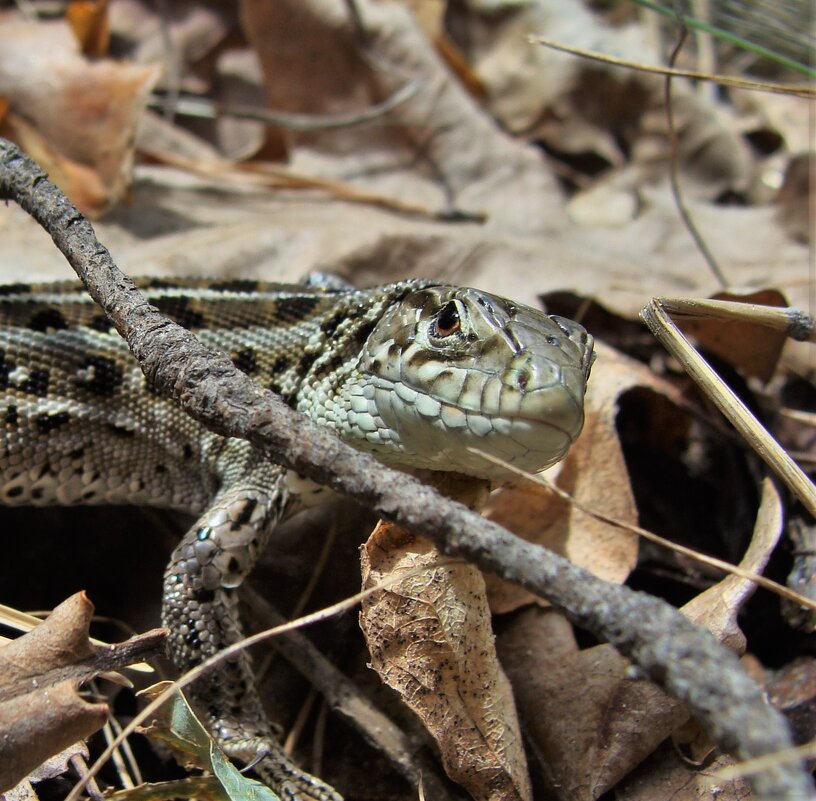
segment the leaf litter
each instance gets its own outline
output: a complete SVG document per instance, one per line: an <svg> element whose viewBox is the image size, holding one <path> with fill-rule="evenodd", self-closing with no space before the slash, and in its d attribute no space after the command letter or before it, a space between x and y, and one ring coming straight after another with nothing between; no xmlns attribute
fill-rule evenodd
<svg viewBox="0 0 816 801"><path fill-rule="evenodd" d="M536 306L546 293L552 310L579 316L602 343L590 383L584 436L550 478L582 504L783 581L791 571L800 592L814 594L812 571L803 570L812 522L787 498L760 484L757 463L699 399L673 363L632 320L651 295L709 296L720 289L679 220L666 180L668 157L661 79L560 54L528 41L534 34L656 64L665 60L649 19L619 5L619 16L577 3L308 2L178 3L166 17L147 1L118 0L92 22L26 19L16 10L0 10L0 132L19 141L89 214L120 265L133 274L234 276L292 281L317 268L365 285L415 275L475 285ZM476 798L641 799L750 797L746 784L720 788L703 775L726 758L697 743L702 769L676 756L685 711L641 677L608 646L589 642L537 599L462 567L436 566L425 546L381 526L367 547L372 575L399 572L403 560L428 559L428 579L371 603L370 658L349 628L322 635L324 649L420 741L423 728L371 682L363 666L369 657L417 711L447 769ZM738 296L759 290L759 302L807 307L812 289L808 265L810 171L805 100L733 89L713 97L675 79L681 186L686 204ZM753 656L770 686L793 668L812 676L813 647L786 619L807 627L808 615L781 617L765 591L748 601L752 583L640 541L630 530L600 522L547 491L520 484L493 492L485 512L521 535L555 549L606 579L654 592L685 608L731 647ZM729 378L812 464L812 438L802 413L814 410L813 354L766 332L698 322L686 326ZM0 210L0 276L7 281L66 277L57 253L28 219L10 205ZM416 797L390 778L375 751L350 750L335 735L325 756L350 797ZM286 610L289 592L308 571L315 535L281 547L276 601ZM813 737L813 694L788 690L772 697L795 718L800 742ZM299 682L283 668L268 691L283 720L293 719L291 706L280 702ZM353 589L354 559L346 559L313 601ZM306 120L298 129L263 122L263 110ZM370 113L408 87L407 99L372 117ZM498 636L496 658L486 605L489 596ZM196 116L172 112L174 101L196 110ZM567 292L578 302L562 311ZM365 25L354 27L352 6ZM353 124L330 126L340 116Z"/></svg>

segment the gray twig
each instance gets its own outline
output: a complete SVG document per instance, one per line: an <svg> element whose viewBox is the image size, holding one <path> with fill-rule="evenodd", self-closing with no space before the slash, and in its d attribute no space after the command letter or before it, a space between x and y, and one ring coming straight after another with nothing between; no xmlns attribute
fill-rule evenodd
<svg viewBox="0 0 816 801"><path fill-rule="evenodd" d="M10 142L0 140L0 195L12 198L42 225L123 336L152 384L176 400L190 415L218 433L246 439L278 463L350 497L384 517L432 540L442 552L467 558L486 571L516 583L554 603L574 623L612 645L687 706L719 746L744 760L791 747L791 738L783 717L766 703L759 688L742 670L736 657L666 603L651 596L606 583L539 546L531 545L404 473L387 468L368 455L354 450L328 431L292 409L237 370L225 354L209 350L150 306L98 241L90 224L47 178L43 171ZM813 798L813 783L801 764L771 767L751 777L755 793L766 800Z"/></svg>

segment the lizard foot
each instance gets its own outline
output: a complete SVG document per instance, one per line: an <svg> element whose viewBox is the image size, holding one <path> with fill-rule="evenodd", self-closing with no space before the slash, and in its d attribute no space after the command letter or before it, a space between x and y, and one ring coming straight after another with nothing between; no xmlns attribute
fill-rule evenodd
<svg viewBox="0 0 816 801"><path fill-rule="evenodd" d="M276 741L263 737L232 739L222 743L222 748L228 756L251 766L251 770L278 794L283 801L343 801L343 797L335 790L320 779L304 771L294 764L284 752Z"/></svg>

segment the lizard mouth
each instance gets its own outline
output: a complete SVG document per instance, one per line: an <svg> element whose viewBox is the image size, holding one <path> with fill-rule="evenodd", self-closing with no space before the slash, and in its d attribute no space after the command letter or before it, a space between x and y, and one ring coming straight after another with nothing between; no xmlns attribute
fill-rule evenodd
<svg viewBox="0 0 816 801"><path fill-rule="evenodd" d="M513 410L506 407L494 413L445 401L418 391L401 382L393 382L380 376L370 376L370 382L360 398L353 405L358 410L350 415L352 425L364 430L366 447L385 461L436 470L450 470L487 478L508 478L505 469L473 452L480 451L521 469L536 472L560 460L579 433L583 422L582 405L562 384L526 393Z"/></svg>

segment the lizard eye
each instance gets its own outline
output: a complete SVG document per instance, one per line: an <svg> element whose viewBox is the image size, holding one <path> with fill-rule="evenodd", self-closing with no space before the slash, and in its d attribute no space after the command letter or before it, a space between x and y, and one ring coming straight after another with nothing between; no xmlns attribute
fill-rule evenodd
<svg viewBox="0 0 816 801"><path fill-rule="evenodd" d="M459 312L455 301L450 301L443 307L434 320L431 329L431 335L438 338L443 338L451 335L460 330L461 324Z"/></svg>

